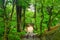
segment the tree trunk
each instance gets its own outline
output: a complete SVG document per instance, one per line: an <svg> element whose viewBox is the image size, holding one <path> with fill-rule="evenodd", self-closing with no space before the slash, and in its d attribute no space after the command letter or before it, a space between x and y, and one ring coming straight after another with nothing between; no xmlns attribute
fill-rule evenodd
<svg viewBox="0 0 60 40"><path fill-rule="evenodd" d="M21 6L16 5L16 9L17 19L17 31L20 32L21 32L21 20L22 8Z"/></svg>
<svg viewBox="0 0 60 40"><path fill-rule="evenodd" d="M36 0L35 1L35 6L34 4L35 10L34 15L35 21L35 26L37 31L37 29L36 18Z"/></svg>
<svg viewBox="0 0 60 40"><path fill-rule="evenodd" d="M13 0L12 6L13 4L12 11L10 17L10 22L12 20L13 12L14 12L14 8L15 0Z"/></svg>
<svg viewBox="0 0 60 40"><path fill-rule="evenodd" d="M50 27L52 23L52 12L53 6L51 6L48 8L49 18L48 23L47 28L48 26L48 31L50 31Z"/></svg>
<svg viewBox="0 0 60 40"><path fill-rule="evenodd" d="M6 0L3 0L3 4L4 14L3 12L4 18L3 16L4 24L5 29L4 32L4 39L2 40L8 40L8 35L9 31L8 27L9 29L8 24L8 18L6 12Z"/></svg>
<svg viewBox="0 0 60 40"><path fill-rule="evenodd" d="M25 27L25 12L26 8L24 8L23 11L23 18L24 16L23 23L24 21L23 27L23 31Z"/></svg>
<svg viewBox="0 0 60 40"><path fill-rule="evenodd" d="M6 20L6 16L4 16L4 25L5 29L4 34L4 40L9 40L8 36L10 28L9 30L9 24L8 26L9 23L7 19Z"/></svg>
<svg viewBox="0 0 60 40"><path fill-rule="evenodd" d="M47 28L48 26L48 31L50 31L51 21L52 23L51 16L50 14L49 17L48 25Z"/></svg>
<svg viewBox="0 0 60 40"><path fill-rule="evenodd" d="M42 29L43 25L42 27L44 18L43 6L43 0L42 0L41 5L41 13L42 13L41 17L40 28L40 40L42 40Z"/></svg>

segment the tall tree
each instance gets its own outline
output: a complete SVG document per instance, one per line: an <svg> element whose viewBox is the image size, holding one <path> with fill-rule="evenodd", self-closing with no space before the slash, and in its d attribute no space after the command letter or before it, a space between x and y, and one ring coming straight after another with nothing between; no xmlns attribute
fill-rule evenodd
<svg viewBox="0 0 60 40"><path fill-rule="evenodd" d="M44 15L43 8L43 4L44 0L41 0L41 13L42 13L41 17L40 28L40 34L41 38L40 39L42 40L42 26L43 28L42 24L43 26Z"/></svg>
<svg viewBox="0 0 60 40"><path fill-rule="evenodd" d="M4 14L3 12L4 18L3 17L4 21L4 25L5 29L4 34L4 40L8 40L8 35L9 31L8 24L8 18L6 12L6 0L3 0L3 4Z"/></svg>
<svg viewBox="0 0 60 40"><path fill-rule="evenodd" d="M52 16L53 12L52 12L54 5L54 1L52 0L52 5L47 7L47 9L49 17L48 23L47 28L48 26L48 31L50 31L50 27L52 24Z"/></svg>
<svg viewBox="0 0 60 40"><path fill-rule="evenodd" d="M37 29L36 18L36 8L37 4L36 6L36 0L35 0L34 9L35 7L34 15L35 21L35 25L37 31Z"/></svg>
<svg viewBox="0 0 60 40"><path fill-rule="evenodd" d="M23 31L25 27L25 22L26 24L25 19L25 12L26 8L24 8L23 11L23 18L24 16L23 23L24 21L23 27Z"/></svg>
<svg viewBox="0 0 60 40"><path fill-rule="evenodd" d="M50 30L51 22L52 22L51 18L52 16L52 12L53 6L46 8L48 9L49 17L48 24L47 28L48 26L48 32Z"/></svg>
<svg viewBox="0 0 60 40"><path fill-rule="evenodd" d="M20 32L21 32L21 18L22 10L22 6L20 5L18 5L18 0L16 0L16 8L17 20L17 31Z"/></svg>

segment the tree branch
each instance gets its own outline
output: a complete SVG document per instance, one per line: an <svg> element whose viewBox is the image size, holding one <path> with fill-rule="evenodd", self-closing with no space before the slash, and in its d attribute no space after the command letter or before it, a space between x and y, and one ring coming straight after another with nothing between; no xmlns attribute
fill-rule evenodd
<svg viewBox="0 0 60 40"><path fill-rule="evenodd" d="M56 15L52 18L52 22L54 20L57 15L58 17L58 15L60 11L60 9L57 14L56 12Z"/></svg>
<svg viewBox="0 0 60 40"><path fill-rule="evenodd" d="M31 5L29 3L24 0L25 3L29 5Z"/></svg>

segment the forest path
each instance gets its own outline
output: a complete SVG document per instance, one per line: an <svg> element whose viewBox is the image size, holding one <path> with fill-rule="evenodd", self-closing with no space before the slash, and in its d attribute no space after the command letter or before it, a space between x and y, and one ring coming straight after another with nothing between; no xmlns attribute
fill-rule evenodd
<svg viewBox="0 0 60 40"><path fill-rule="evenodd" d="M60 28L58 28L55 32L49 35L47 35L45 36L46 40L60 40Z"/></svg>

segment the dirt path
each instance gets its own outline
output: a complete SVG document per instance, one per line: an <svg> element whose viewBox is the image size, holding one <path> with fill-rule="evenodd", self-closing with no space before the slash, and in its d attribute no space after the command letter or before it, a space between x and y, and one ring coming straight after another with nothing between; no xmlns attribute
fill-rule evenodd
<svg viewBox="0 0 60 40"><path fill-rule="evenodd" d="M60 40L60 28L59 28L53 33L45 36L46 40Z"/></svg>

